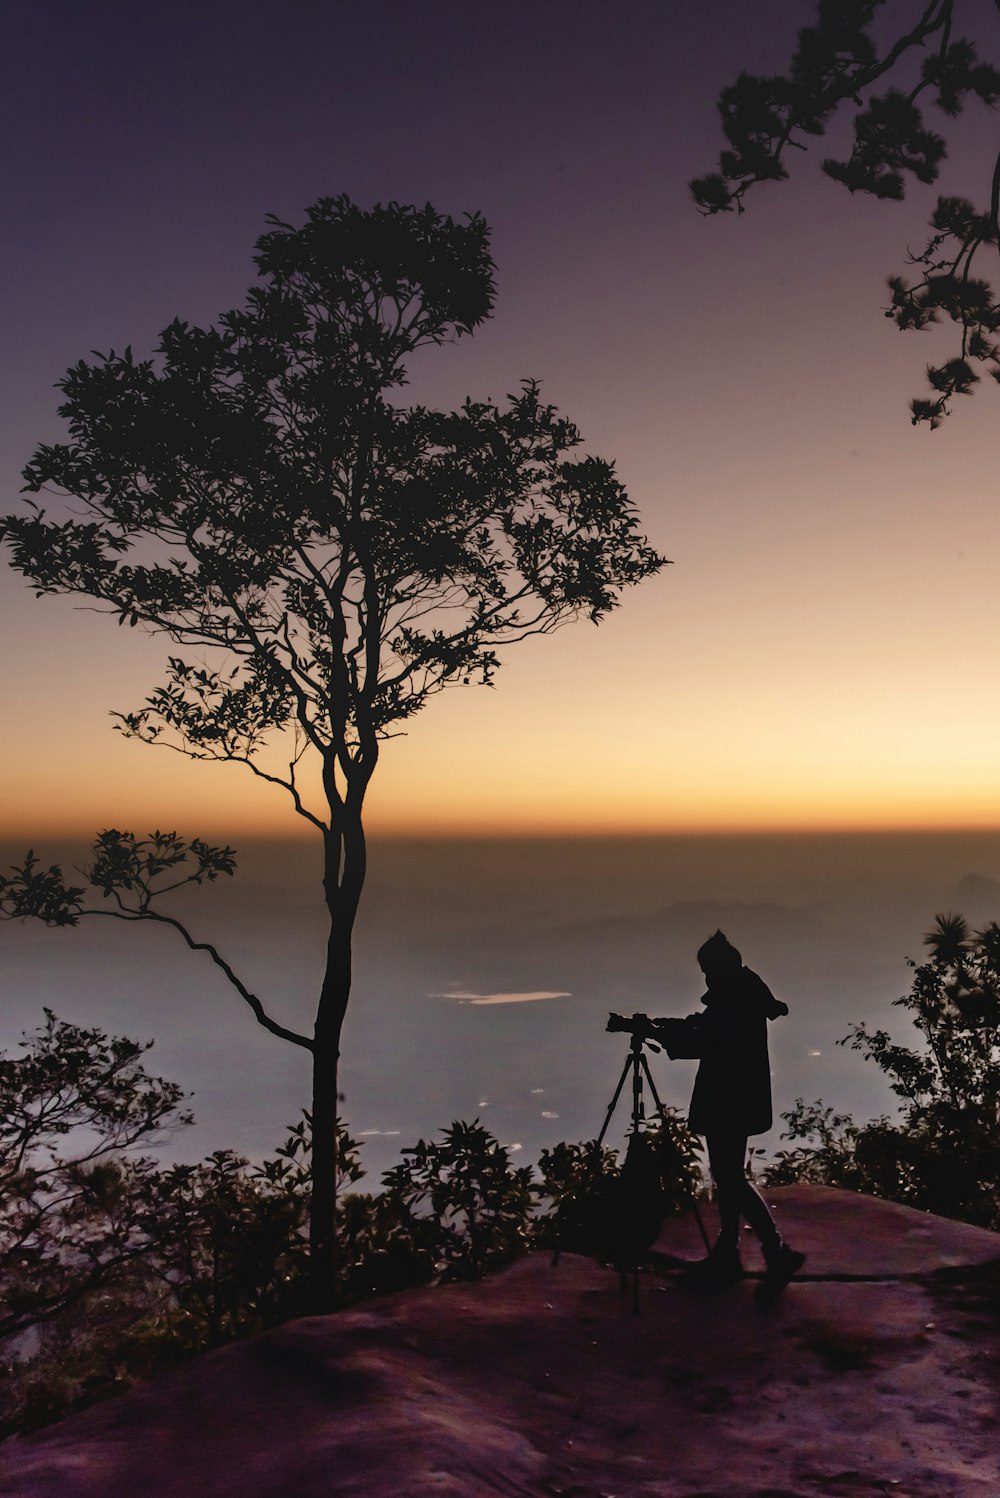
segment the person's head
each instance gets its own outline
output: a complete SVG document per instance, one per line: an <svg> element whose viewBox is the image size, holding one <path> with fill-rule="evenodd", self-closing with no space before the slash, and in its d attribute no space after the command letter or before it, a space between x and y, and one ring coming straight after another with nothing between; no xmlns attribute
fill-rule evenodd
<svg viewBox="0 0 1000 1498"><path fill-rule="evenodd" d="M721 930L717 930L697 951L697 960L708 982L719 981L738 972L742 966L742 957L739 951L730 943Z"/></svg>

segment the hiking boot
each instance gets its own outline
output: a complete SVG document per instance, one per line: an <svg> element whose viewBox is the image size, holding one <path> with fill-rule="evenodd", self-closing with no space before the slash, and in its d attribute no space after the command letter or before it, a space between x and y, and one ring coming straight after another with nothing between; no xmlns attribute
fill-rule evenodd
<svg viewBox="0 0 1000 1498"><path fill-rule="evenodd" d="M717 1243L704 1259L690 1262L685 1266L685 1281L700 1288L711 1288L723 1286L735 1282L744 1276L738 1248L722 1249Z"/></svg>
<svg viewBox="0 0 1000 1498"><path fill-rule="evenodd" d="M766 1303L775 1299L786 1287L794 1275L803 1267L806 1255L793 1249L783 1242L774 1253L768 1256L766 1272L755 1291L755 1298Z"/></svg>

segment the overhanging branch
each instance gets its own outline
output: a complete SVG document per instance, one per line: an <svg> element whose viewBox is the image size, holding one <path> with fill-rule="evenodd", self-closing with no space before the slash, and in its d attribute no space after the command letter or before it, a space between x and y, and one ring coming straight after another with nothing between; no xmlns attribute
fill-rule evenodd
<svg viewBox="0 0 1000 1498"><path fill-rule="evenodd" d="M134 922L148 920L169 926L177 931L190 949L207 953L214 964L220 969L254 1014L259 1024L273 1034L293 1044L312 1051L313 1043L309 1038L279 1024L267 1014L259 998L247 989L228 963L211 943L196 940L182 922L173 917L151 910L140 913L105 910L81 910L80 916L95 916Z"/></svg>

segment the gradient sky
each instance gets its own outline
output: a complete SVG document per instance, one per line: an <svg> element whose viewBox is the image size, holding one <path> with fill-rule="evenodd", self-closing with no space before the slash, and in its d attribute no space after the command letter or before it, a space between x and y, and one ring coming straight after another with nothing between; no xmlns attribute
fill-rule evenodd
<svg viewBox="0 0 1000 1498"><path fill-rule="evenodd" d="M90 349L149 348L172 316L205 322L242 297L266 211L295 219L316 196L346 192L359 201L427 201L456 216L478 208L491 222L499 288L496 316L470 340L420 359L413 395L450 407L467 395L500 398L528 375L582 428L588 450L615 460L652 540L674 562L597 630L585 622L511 651L495 690L458 688L437 699L385 753L369 806L375 831L1000 827L1000 694L997 690L997 391L990 382L935 433L909 426L907 399L923 392L923 365L951 347L950 333L901 336L881 315L887 277L921 241L936 189L911 190L903 206L851 199L816 170L843 130L793 162L793 181L751 194L746 216L704 220L692 208L686 180L713 167L719 144L714 99L738 70L780 70L813 6L799 0L601 3L308 3L12 0L4 9L3 328L0 470L7 508L35 444L60 438L53 381ZM160 824L189 832L295 831L286 802L238 769L193 764L114 735L107 711L133 708L160 680L161 646L63 600L35 600L17 574L0 574L5 825L14 834ZM977 110L947 131L953 145L942 188L985 198L997 119ZM972 0L987 56L1000 57L995 10Z"/></svg>

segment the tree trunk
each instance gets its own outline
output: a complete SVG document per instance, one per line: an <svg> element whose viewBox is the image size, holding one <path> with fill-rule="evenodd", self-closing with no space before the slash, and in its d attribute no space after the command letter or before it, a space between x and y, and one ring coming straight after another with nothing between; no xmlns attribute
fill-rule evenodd
<svg viewBox="0 0 1000 1498"><path fill-rule="evenodd" d="M333 1038L322 1043L317 1032L313 1063L312 1106L312 1150L309 1279L308 1307L312 1315L325 1313L334 1309L336 1262L335 1254L337 1073L339 1042Z"/></svg>
<svg viewBox="0 0 1000 1498"><path fill-rule="evenodd" d="M314 1035L312 1095L312 1142L309 1309L314 1314L330 1312L336 1301L336 1221L338 1080L341 1034L351 990L353 927L365 876L366 853L360 806L354 807L342 805L338 825L326 836L324 885L330 918L326 968L318 1007Z"/></svg>

